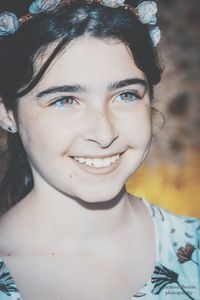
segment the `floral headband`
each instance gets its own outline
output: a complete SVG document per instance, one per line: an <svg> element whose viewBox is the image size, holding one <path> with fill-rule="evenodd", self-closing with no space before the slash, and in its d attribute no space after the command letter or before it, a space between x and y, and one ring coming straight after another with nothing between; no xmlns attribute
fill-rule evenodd
<svg viewBox="0 0 200 300"><path fill-rule="evenodd" d="M74 0L36 0L30 5L28 14L19 18L15 14L11 12L0 12L0 38L6 36L10 35L15 33L22 24L26 22L30 19L35 15L45 12L52 11L57 7L64 4L69 3L67 4L73 3ZM160 30L158 26L156 26L157 20L156 16L157 12L157 6L155 1L143 1L135 8L127 4L124 4L125 0L85 0L86 3L91 3L95 2L109 7L116 8L121 6L125 8L123 9L129 10L133 13L138 16L139 20L144 24L149 24L149 32L154 45L155 47L160 40L161 35Z"/></svg>

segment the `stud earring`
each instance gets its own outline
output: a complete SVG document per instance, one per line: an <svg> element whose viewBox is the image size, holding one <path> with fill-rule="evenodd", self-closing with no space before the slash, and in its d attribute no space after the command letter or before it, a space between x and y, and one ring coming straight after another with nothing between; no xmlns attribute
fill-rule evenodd
<svg viewBox="0 0 200 300"><path fill-rule="evenodd" d="M14 128L12 127L8 127L8 131L10 132L14 132Z"/></svg>

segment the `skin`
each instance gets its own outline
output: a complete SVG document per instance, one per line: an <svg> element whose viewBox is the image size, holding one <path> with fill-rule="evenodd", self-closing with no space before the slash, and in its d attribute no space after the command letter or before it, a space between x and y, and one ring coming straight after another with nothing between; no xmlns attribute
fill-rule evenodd
<svg viewBox="0 0 200 300"><path fill-rule="evenodd" d="M0 102L0 126L5 129L10 125L19 132L28 156L34 179L34 188L30 193L3 216L0 222L0 230L1 256L11 272L24 299L66 299L66 292L70 299L78 299L81 293L83 299L110 299L111 294L116 299L128 299L141 288L150 277L154 269L155 259L155 237L152 219L141 201L126 192L125 182L143 162L150 148L152 132L152 127L149 91L146 78L143 72L137 68L129 50L125 45L115 40L105 40L84 36L69 44L62 54L58 56L38 85L28 94L19 99L17 122L11 110L7 112L4 106ZM95 169L85 169L69 156L97 156L124 152L117 164L105 170ZM88 92L66 92L49 94L39 99L37 95L51 87L76 84L87 86ZM110 91L107 90L107 84L135 77L146 84L133 84ZM92 274L96 274L92 285L86 286L77 281L77 273L89 283ZM47 58L43 55L37 59L36 63L41 63ZM45 290L45 286L56 286L57 290ZM59 97L65 97L65 101L57 102ZM33 292L30 282L37 287Z"/></svg>
<svg viewBox="0 0 200 300"><path fill-rule="evenodd" d="M46 235L50 239L54 231L56 237L72 239L78 241L107 238L122 227L126 221L133 217L136 204L126 191L125 182L143 162L150 148L152 132L149 91L145 75L135 64L128 48L120 42L115 40L105 40L85 36L70 43L62 54L56 59L40 82L30 93L19 99L18 110L18 121L16 122L11 112L4 116L4 127L12 125L18 130L26 150L33 174L34 180L34 188L10 213L23 215L22 224L32 221L32 228L37 228L37 223L41 224L39 236ZM69 156L86 156L110 154L124 152L116 168L102 175L96 168L96 171L86 171ZM41 98L36 96L43 91L56 86L70 85L71 84L79 84L87 87L88 92L62 92L45 95ZM138 78L146 83L146 87L140 84L133 84L110 91L107 90L107 85L114 82L131 78ZM61 102L54 102L64 96L73 96ZM46 59L45 55L39 59L41 63Z"/></svg>

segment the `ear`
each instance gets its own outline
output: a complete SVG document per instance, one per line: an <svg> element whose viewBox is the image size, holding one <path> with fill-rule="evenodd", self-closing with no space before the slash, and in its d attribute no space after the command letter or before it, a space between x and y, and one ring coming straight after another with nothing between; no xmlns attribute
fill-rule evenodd
<svg viewBox="0 0 200 300"><path fill-rule="evenodd" d="M7 110L4 104L2 99L0 97L0 127L5 130L13 133L17 132L17 128L16 123L14 116L14 114L11 110Z"/></svg>
<svg viewBox="0 0 200 300"><path fill-rule="evenodd" d="M159 110L155 107L154 108L152 104L151 106L151 110L152 124L152 136L154 137L158 136L157 135L164 126L165 126L166 120L164 113Z"/></svg>

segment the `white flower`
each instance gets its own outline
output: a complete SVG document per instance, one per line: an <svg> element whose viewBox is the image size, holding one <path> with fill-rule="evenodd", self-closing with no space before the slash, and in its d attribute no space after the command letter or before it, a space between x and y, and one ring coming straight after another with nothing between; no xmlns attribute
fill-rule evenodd
<svg viewBox="0 0 200 300"><path fill-rule="evenodd" d="M4 13L0 13L0 36L4 36L15 33L18 30L19 26L19 20L16 15L10 12L2 12Z"/></svg>
<svg viewBox="0 0 200 300"><path fill-rule="evenodd" d="M143 1L143 2L139 4L136 8L138 9L138 13L140 21L144 24L148 24L155 25L157 22L156 14L157 12L157 6L155 2L153 1Z"/></svg>
<svg viewBox="0 0 200 300"><path fill-rule="evenodd" d="M101 4L109 7L115 7L113 8L119 7L124 5L122 4L126 1L124 0L103 0L99 3Z"/></svg>
<svg viewBox="0 0 200 300"><path fill-rule="evenodd" d="M36 0L30 5L29 10L29 12L32 14L38 14L46 11L50 11L53 10L60 4L61 0Z"/></svg>
<svg viewBox="0 0 200 300"><path fill-rule="evenodd" d="M161 32L159 28L160 27L154 27L154 28L150 30L150 35L154 45L155 46L159 43L161 36Z"/></svg>

